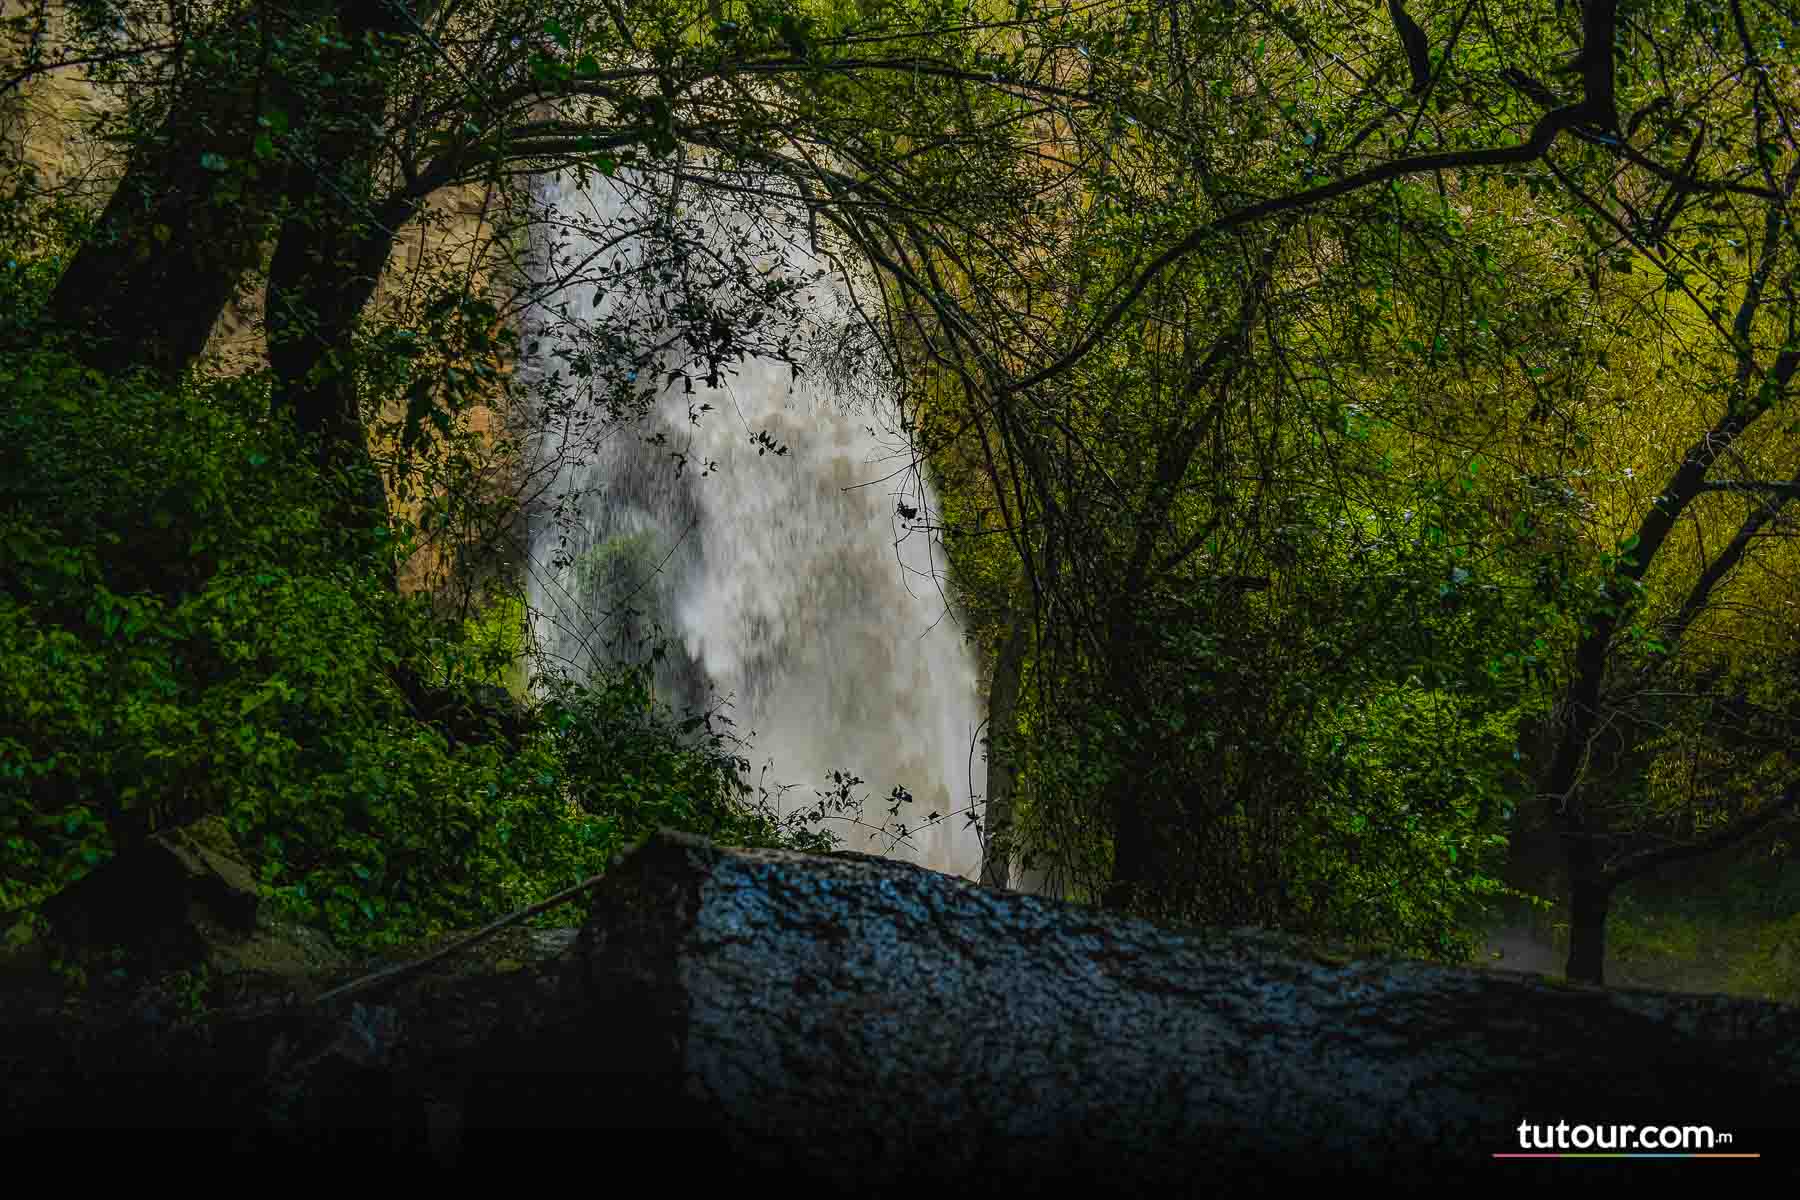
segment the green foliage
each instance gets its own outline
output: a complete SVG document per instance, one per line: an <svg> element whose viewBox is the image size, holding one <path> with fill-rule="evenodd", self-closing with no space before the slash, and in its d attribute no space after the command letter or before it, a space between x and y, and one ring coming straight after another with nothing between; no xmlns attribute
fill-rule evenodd
<svg viewBox="0 0 1800 1200"><path fill-rule="evenodd" d="M797 840L820 850L826 845L794 823L777 817L772 807L753 796L747 777L749 766L727 721L713 711L676 719L652 695L652 662L612 667L578 685L553 676L540 680L545 692L541 718L564 771L565 794L578 811L606 824L621 842L633 842L663 826L686 829L736 845L786 845Z"/></svg>
<svg viewBox="0 0 1800 1200"><path fill-rule="evenodd" d="M1800 1002L1800 913L1781 921L1772 921L1755 930L1754 945L1733 963L1729 984L1733 991L1791 1004Z"/></svg>
<svg viewBox="0 0 1800 1200"><path fill-rule="evenodd" d="M1479 705L1453 693L1404 684L1373 690L1316 726L1308 757L1315 777L1326 782L1323 797L1308 813L1313 854L1300 857L1293 889L1309 918L1330 935L1432 957L1465 960L1476 948L1468 921L1485 903L1510 892L1496 877L1506 851L1512 804L1503 785L1516 739L1514 712L1483 713Z"/></svg>
<svg viewBox="0 0 1800 1200"><path fill-rule="evenodd" d="M497 740L456 741L412 710L394 678L404 668L453 693L515 678L523 636L523 602L502 597L463 624L443 620L422 600L402 597L329 529L330 495L268 414L262 390L250 379L167 392L139 378L108 379L50 350L0 356L0 488L0 911L28 910L115 853L168 823L219 812L255 864L273 907L354 943L390 942L498 915L600 869L628 840L664 823L748 842L778 840L780 829L754 812L725 732L701 723L682 727L650 702L642 672L611 673L586 686L555 682L515 748Z"/></svg>
<svg viewBox="0 0 1800 1200"><path fill-rule="evenodd" d="M1197 602L1170 598L1155 607L1153 629L1128 673L1132 692L1083 695L1040 717L1027 743L1028 840L1096 895L1103 890L1111 857L1091 832L1106 825L1094 798L1120 795L1152 812L1160 865L1154 893L1137 897L1132 907L1164 917L1202 924L1254 924L1440 958L1463 960L1473 951L1470 911L1506 890L1492 875L1505 849L1506 804L1498 785L1512 754L1512 714L1486 711L1482 702L1402 680L1361 682L1340 653L1332 613L1238 601Z"/></svg>
<svg viewBox="0 0 1800 1200"><path fill-rule="evenodd" d="M91 223L92 216L67 200L45 198L37 194L36 174L29 166L24 165L0 174L0 340L10 343L31 331L46 299L66 263L66 255Z"/></svg>
<svg viewBox="0 0 1800 1200"><path fill-rule="evenodd" d="M491 598L488 603L463 624L463 628L468 657L467 675L475 681L505 687L521 700L525 695L525 671L527 607L522 597L503 593Z"/></svg>

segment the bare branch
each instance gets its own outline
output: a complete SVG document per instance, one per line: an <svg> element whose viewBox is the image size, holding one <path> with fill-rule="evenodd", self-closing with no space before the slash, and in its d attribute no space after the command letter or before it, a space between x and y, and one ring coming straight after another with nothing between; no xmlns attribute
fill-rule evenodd
<svg viewBox="0 0 1800 1200"><path fill-rule="evenodd" d="M1756 535L1776 517L1787 502L1800 497L1800 473L1793 480L1786 483L1748 483L1727 481L1701 486L1700 491L1731 490L1760 490L1774 493L1772 499L1757 506L1742 523L1736 535L1702 573L1678 612L1665 626L1671 643L1679 641L1692 623L1706 607L1718 585L1737 568Z"/></svg>
<svg viewBox="0 0 1800 1200"><path fill-rule="evenodd" d="M1800 479L1784 481L1728 480L1711 481L1701 484L1698 490L1704 492L1731 491L1736 492L1764 493L1786 500L1800 499Z"/></svg>

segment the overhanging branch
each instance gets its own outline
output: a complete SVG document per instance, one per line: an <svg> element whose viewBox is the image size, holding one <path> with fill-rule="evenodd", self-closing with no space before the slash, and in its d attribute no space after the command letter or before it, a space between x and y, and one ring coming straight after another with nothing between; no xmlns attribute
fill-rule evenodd
<svg viewBox="0 0 1800 1200"><path fill-rule="evenodd" d="M1552 111L1542 116L1525 143L1486 150L1441 152L1412 156L1382 164L1318 187L1260 201L1224 215L1200 227L1161 253L1141 272L1097 325L1061 358L1029 376L1004 385L1002 392L1024 391L1067 370L1093 349L1123 318L1151 282L1182 259L1191 256L1220 234L1271 216L1308 209L1383 182L1442 170L1465 169L1525 164L1541 157L1562 132L1587 121L1590 110L1584 101Z"/></svg>
<svg viewBox="0 0 1800 1200"><path fill-rule="evenodd" d="M1117 325L1155 278L1223 233L1270 216L1305 210L1382 182L1430 172L1525 164L1544 156L1561 133L1583 127L1613 134L1612 143L1619 125L1614 94L1613 48L1616 22L1615 0L1589 0L1583 11L1583 98L1578 102L1553 109L1541 116L1526 140L1518 145L1479 150L1449 151L1410 156L1375 166L1326 184L1247 205L1200 226L1152 260L1094 327L1060 358L1040 370L1001 387L1002 394L1026 390L1071 368Z"/></svg>
<svg viewBox="0 0 1800 1200"><path fill-rule="evenodd" d="M1783 793L1744 818L1698 841L1640 853L1619 866L1606 869L1602 876L1614 886L1624 884L1664 865L1706 856L1740 843L1796 811L1800 806L1800 782L1790 783Z"/></svg>
<svg viewBox="0 0 1800 1200"><path fill-rule="evenodd" d="M1786 481L1722 480L1705 482L1697 489L1702 492L1713 492L1726 491L1764 494L1786 500L1800 499L1800 479Z"/></svg>

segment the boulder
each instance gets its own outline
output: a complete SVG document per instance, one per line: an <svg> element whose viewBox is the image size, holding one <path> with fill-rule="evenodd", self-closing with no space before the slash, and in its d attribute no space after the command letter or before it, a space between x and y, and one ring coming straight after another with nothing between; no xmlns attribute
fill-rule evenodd
<svg viewBox="0 0 1800 1200"><path fill-rule="evenodd" d="M257 928L258 890L253 871L236 853L221 820L213 817L153 836L111 858L46 902L43 908L61 942L77 949L97 951L112 947L126 948L136 962L158 970L180 969L204 960L214 941L248 937Z"/></svg>
<svg viewBox="0 0 1800 1200"><path fill-rule="evenodd" d="M654 1152L687 1183L735 1181L859 1190L1074 1186L1096 1194L1196 1193L1237 1177L1357 1177L1384 1185L1519 1182L1532 1164L1496 1163L1494 1155L1522 1150L1520 1124L1705 1126L1734 1137L1726 1151L1779 1155L1800 1110L1800 1009L1744 999L1563 986L1538 977L1401 960L1353 959L1267 932L1172 929L1069 904L992 890L891 859L724 848L666 833L637 848L593 887L589 918L579 933L510 928L407 974L320 972L237 993L233 1007L198 1019L55 1017L0 1045L14 1117L38 1126L144 1123L148 1115L293 1164L299 1147L373 1150L397 1162L509 1170L556 1128L609 1136L607 1158Z"/></svg>
<svg viewBox="0 0 1800 1200"><path fill-rule="evenodd" d="M597 889L577 960L593 1010L634 1031L631 1057L610 1060L646 1096L656 1081L680 1080L665 1109L642 1120L719 1130L735 1159L848 1188L874 1178L933 1188L990 1179L1135 1192L1190 1188L1198 1171L1227 1170L1261 1176L1357 1173L1386 1182L1493 1178L1494 1154L1521 1151L1520 1123L1706 1125L1735 1139L1717 1148L1778 1153L1800 1123L1800 1009L1745 999L1566 986L1532 976L1395 959L1353 959L1269 932L1171 929L1061 902L990 890L890 859L722 849L667 835L648 844Z"/></svg>

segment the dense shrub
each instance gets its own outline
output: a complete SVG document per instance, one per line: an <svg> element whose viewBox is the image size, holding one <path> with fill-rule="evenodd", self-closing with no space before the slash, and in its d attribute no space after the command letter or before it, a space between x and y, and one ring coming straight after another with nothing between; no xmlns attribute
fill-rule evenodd
<svg viewBox="0 0 1800 1200"><path fill-rule="evenodd" d="M1259 925L1370 947L1452 960L1467 959L1477 944L1470 918L1486 901L1509 891L1494 875L1505 854L1509 803L1500 786L1511 757L1515 714L1491 697L1426 686L1387 663L1358 662L1349 655L1399 655L1356 626L1361 617L1324 589L1314 597L1293 591L1280 606L1251 599L1158 598L1129 676L1138 686L1123 695L1096 684L1034 711L1021 742L1025 763L1024 841L1053 875L1090 898L1101 897L1113 865L1111 841L1093 836L1112 816L1095 803L1111 797L1149 811L1156 837L1155 887L1129 901L1132 910L1163 919L1207 925Z"/></svg>
<svg viewBox="0 0 1800 1200"><path fill-rule="evenodd" d="M379 537L330 532L331 494L300 447L269 416L265 390L250 378L165 390L139 378L107 378L44 349L0 354L0 913L30 909L119 850L169 824L217 812L253 859L272 905L352 942L386 942L494 916L599 870L625 842L662 823L752 841L776 839L778 827L749 804L731 738L700 715L684 725L651 704L642 671L619 668L585 684L549 679L519 738L455 737L420 713L396 679L420 679L436 692L491 703L493 682L517 682L524 611L504 596L469 623L451 622L391 588Z"/></svg>

